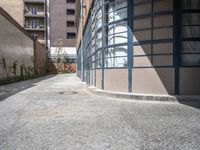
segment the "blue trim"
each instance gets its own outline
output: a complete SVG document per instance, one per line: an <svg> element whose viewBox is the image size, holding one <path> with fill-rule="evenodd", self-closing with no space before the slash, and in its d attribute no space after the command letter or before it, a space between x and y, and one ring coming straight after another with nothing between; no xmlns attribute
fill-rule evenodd
<svg viewBox="0 0 200 150"><path fill-rule="evenodd" d="M133 91L132 86L132 77L133 73L132 75L133 61L133 18L132 20L133 12L133 0L127 0L128 7L127 8L127 15L128 21L127 19L128 31L128 50L127 48L128 52L128 92L132 92Z"/></svg>
<svg viewBox="0 0 200 150"><path fill-rule="evenodd" d="M105 63L104 58L105 44L105 5L104 7L105 0L102 0L102 9L101 7L102 11L102 74L101 87L103 91L104 89L104 71Z"/></svg>
<svg viewBox="0 0 200 150"><path fill-rule="evenodd" d="M154 41L153 43L154 36L153 38L154 30L154 17L155 16L151 15L151 64L153 65L154 64L153 57L153 47ZM154 11L154 2L153 4L154 0L151 0L151 13L155 12Z"/></svg>
<svg viewBox="0 0 200 150"><path fill-rule="evenodd" d="M174 0L173 9L174 10L173 15L174 28L173 29L174 42L173 47L174 55L173 62L174 60L175 74L175 95L179 95L180 93L179 84L180 86L180 78L179 80L180 72L179 68L180 66L180 51L181 47L180 49L181 43L181 27L180 29L181 23L181 16L180 12L181 10L180 8L181 4L181 0Z"/></svg>

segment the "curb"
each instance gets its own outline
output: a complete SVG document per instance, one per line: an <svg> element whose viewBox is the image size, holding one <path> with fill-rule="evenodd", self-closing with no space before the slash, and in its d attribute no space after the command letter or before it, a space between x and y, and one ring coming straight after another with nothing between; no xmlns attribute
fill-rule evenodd
<svg viewBox="0 0 200 150"><path fill-rule="evenodd" d="M111 98L123 99L136 100L152 101L169 102L175 102L179 103L186 102L192 102L190 101L200 102L200 96L177 96L165 95L147 94L141 94L125 93L109 91L101 90L95 87L87 87L87 91L91 93L92 94L101 96Z"/></svg>

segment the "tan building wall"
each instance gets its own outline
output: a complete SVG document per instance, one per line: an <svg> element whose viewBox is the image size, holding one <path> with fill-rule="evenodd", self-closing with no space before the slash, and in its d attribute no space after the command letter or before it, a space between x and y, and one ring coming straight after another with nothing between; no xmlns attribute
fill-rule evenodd
<svg viewBox="0 0 200 150"><path fill-rule="evenodd" d="M133 78L132 83L133 89L133 93L140 94L164 94L162 95L174 94L174 69L172 68L135 68L131 71L133 71Z"/></svg>
<svg viewBox="0 0 200 150"><path fill-rule="evenodd" d="M24 25L24 18L23 16L24 4L23 0L0 0L0 7L1 7L8 13L22 26Z"/></svg>
<svg viewBox="0 0 200 150"><path fill-rule="evenodd" d="M101 88L102 82L101 84L102 76L102 69L97 69L96 72L96 87L101 89Z"/></svg>
<svg viewBox="0 0 200 150"><path fill-rule="evenodd" d="M105 69L104 74L104 89L110 91L124 92L128 92L128 70L126 69Z"/></svg>

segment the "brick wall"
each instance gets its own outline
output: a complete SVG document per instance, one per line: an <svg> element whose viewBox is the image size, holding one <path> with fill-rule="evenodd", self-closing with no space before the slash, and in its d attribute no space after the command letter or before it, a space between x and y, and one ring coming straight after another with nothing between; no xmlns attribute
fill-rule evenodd
<svg viewBox="0 0 200 150"><path fill-rule="evenodd" d="M34 61L35 73L40 75L44 75L46 73L48 65L48 52L46 48L37 41L34 41Z"/></svg>
<svg viewBox="0 0 200 150"><path fill-rule="evenodd" d="M66 0L50 0L50 23L51 29L50 27L51 33L51 47L54 47L54 43L56 40L61 38L63 41L64 46L62 47L75 47L75 39L67 39L67 32L76 32L76 31L75 27L69 27L67 28L66 22L68 21L66 20L71 20L75 21L75 15L67 15L66 12L67 8L71 9L75 9L75 4L68 4L67 5Z"/></svg>
<svg viewBox="0 0 200 150"><path fill-rule="evenodd" d="M76 64L72 64L60 63L49 63L49 72L52 73L56 74L59 73L75 73L76 71Z"/></svg>

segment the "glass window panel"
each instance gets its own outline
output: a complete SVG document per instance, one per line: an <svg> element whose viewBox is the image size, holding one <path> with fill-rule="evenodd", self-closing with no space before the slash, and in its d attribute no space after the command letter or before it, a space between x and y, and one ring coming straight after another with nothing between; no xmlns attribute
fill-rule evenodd
<svg viewBox="0 0 200 150"><path fill-rule="evenodd" d="M100 20L97 20L96 27L97 25L97 29L100 29L98 28L102 27L102 19L98 19Z"/></svg>
<svg viewBox="0 0 200 150"><path fill-rule="evenodd" d="M97 7L102 5L102 0L97 0Z"/></svg>
<svg viewBox="0 0 200 150"><path fill-rule="evenodd" d="M149 2L149 0L133 0L133 3L136 4L147 2Z"/></svg>
<svg viewBox="0 0 200 150"><path fill-rule="evenodd" d="M105 50L105 57L112 57L123 56L127 56L127 45L123 45L125 46L120 46L112 48L109 48Z"/></svg>
<svg viewBox="0 0 200 150"><path fill-rule="evenodd" d="M120 67L127 67L127 57L115 57L113 58L106 58L105 61L105 67L117 67L115 68Z"/></svg>
<svg viewBox="0 0 200 150"><path fill-rule="evenodd" d="M199 9L200 3L200 1L198 0L182 0L182 9Z"/></svg>
<svg viewBox="0 0 200 150"><path fill-rule="evenodd" d="M158 16L154 17L153 22L154 20L154 27L159 27L168 26L172 26L173 24L173 16L171 15L161 15L163 16Z"/></svg>
<svg viewBox="0 0 200 150"><path fill-rule="evenodd" d="M125 22L119 22L121 23L114 24L109 26L108 29L108 35L122 32L126 32L127 30L127 23Z"/></svg>
<svg viewBox="0 0 200 150"><path fill-rule="evenodd" d="M96 45L97 49L102 47L102 40L101 39L96 41Z"/></svg>
<svg viewBox="0 0 200 150"><path fill-rule="evenodd" d="M122 9L118 10L117 10L113 12L110 12L108 15L108 22L111 22L123 19L127 17L127 8Z"/></svg>
<svg viewBox="0 0 200 150"><path fill-rule="evenodd" d="M193 53L200 53L200 41L184 41L186 42L182 42L181 47L182 52Z"/></svg>
<svg viewBox="0 0 200 150"><path fill-rule="evenodd" d="M173 56L171 55L154 55L153 58L153 65L156 66L172 66L173 64Z"/></svg>
<svg viewBox="0 0 200 150"><path fill-rule="evenodd" d="M97 32L96 36L96 40L98 40L102 38L102 32L100 31L101 32Z"/></svg>
<svg viewBox="0 0 200 150"><path fill-rule="evenodd" d="M110 12L120 8L126 7L127 5L127 1L123 0L115 0L113 1L109 1L108 8L108 12Z"/></svg>
<svg viewBox="0 0 200 150"><path fill-rule="evenodd" d="M154 12L168 11L172 11L173 9L173 0L156 0L158 1L154 1Z"/></svg>
<svg viewBox="0 0 200 150"><path fill-rule="evenodd" d="M151 17L147 17L149 18L139 19L135 20L134 23L134 30L143 29L151 28Z"/></svg>
<svg viewBox="0 0 200 150"><path fill-rule="evenodd" d="M152 66L151 61L151 56L144 56L140 57L133 57L133 63L134 67L148 67Z"/></svg>
<svg viewBox="0 0 200 150"><path fill-rule="evenodd" d="M200 54L183 54L181 55L182 65L190 66L191 64L191 66L200 65Z"/></svg>
<svg viewBox="0 0 200 150"><path fill-rule="evenodd" d="M200 37L200 26L189 26L191 27L187 26L188 27L184 26L186 27L182 27L182 33L181 34L183 38L191 38L194 37L192 38L196 37Z"/></svg>
<svg viewBox="0 0 200 150"><path fill-rule="evenodd" d="M134 51L134 56L142 55L146 55L151 54L151 44L144 44L142 45L138 45L133 47Z"/></svg>
<svg viewBox="0 0 200 150"><path fill-rule="evenodd" d="M137 16L146 14L150 14L151 12L151 3L145 3L143 4L142 4L134 6L133 11L134 9L134 16Z"/></svg>
<svg viewBox="0 0 200 150"><path fill-rule="evenodd" d="M116 44L125 43L127 42L127 32L125 32L123 33L111 35L108 37L108 45Z"/></svg>
<svg viewBox="0 0 200 150"><path fill-rule="evenodd" d="M200 13L184 13L186 14L182 14L182 20L181 18L182 22L182 25L200 25Z"/></svg>
<svg viewBox="0 0 200 150"><path fill-rule="evenodd" d="M153 32L153 38L156 39L172 39L173 37L173 29L171 28L163 28L161 29L154 29Z"/></svg>
<svg viewBox="0 0 200 150"><path fill-rule="evenodd" d="M167 52L167 54L172 53L173 53L173 43L161 43L157 44L153 44L153 53L156 54L166 54Z"/></svg>
<svg viewBox="0 0 200 150"><path fill-rule="evenodd" d="M151 30L143 30L141 31L135 31L133 37L134 35L133 39L134 37L134 42L138 42L147 40L151 40Z"/></svg>
<svg viewBox="0 0 200 150"><path fill-rule="evenodd" d="M96 60L98 60L102 59L102 51L100 50L96 52Z"/></svg>

